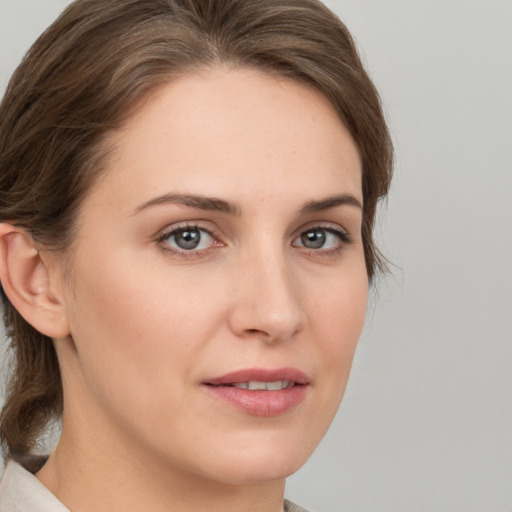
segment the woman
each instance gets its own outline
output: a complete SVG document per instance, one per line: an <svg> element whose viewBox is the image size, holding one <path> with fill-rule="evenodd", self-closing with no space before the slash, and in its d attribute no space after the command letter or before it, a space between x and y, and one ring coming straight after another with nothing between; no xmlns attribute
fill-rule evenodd
<svg viewBox="0 0 512 512"><path fill-rule="evenodd" d="M376 91L363 68L349 33L339 20L317 0L78 0L41 36L13 76L0 109L0 274L4 295L5 321L13 352L13 365L0 430L7 466L0 490L0 510L68 510L293 511L302 509L283 500L285 479L305 462L324 435L342 398L364 316L369 283L383 266L371 236L377 202L387 193L391 172L391 144ZM50 457L33 455L39 440L52 420L62 419L62 435Z"/></svg>

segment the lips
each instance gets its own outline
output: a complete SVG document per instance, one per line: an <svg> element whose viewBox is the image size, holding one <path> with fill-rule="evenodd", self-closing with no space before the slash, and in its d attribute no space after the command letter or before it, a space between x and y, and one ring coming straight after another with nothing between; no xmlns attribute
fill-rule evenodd
<svg viewBox="0 0 512 512"><path fill-rule="evenodd" d="M305 385L309 383L309 379L307 375L299 370L294 368L282 368L273 370L263 369L250 369L237 371L218 377L206 380L204 384L216 386L226 386L233 385L237 383L252 382L266 382L289 381L296 384Z"/></svg>
<svg viewBox="0 0 512 512"><path fill-rule="evenodd" d="M275 370L256 369L241 370L207 380L202 383L204 388L208 391L210 395L246 413L258 416L274 416L283 414L301 403L305 397L309 384L309 379L306 374L294 368L283 368Z"/></svg>

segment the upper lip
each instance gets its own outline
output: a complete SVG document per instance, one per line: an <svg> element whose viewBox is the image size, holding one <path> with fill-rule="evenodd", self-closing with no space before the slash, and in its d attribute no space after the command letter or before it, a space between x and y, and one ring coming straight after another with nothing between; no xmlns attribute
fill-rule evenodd
<svg viewBox="0 0 512 512"><path fill-rule="evenodd" d="M202 383L212 385L227 385L236 383L253 382L264 382L289 381L304 385L309 383L309 377L303 372L295 368L290 368L269 369L259 368L239 370L206 380Z"/></svg>

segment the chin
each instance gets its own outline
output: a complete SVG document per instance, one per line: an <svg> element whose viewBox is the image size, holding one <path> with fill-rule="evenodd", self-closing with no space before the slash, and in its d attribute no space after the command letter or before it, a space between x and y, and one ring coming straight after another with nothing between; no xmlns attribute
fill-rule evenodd
<svg viewBox="0 0 512 512"><path fill-rule="evenodd" d="M307 458L300 458L277 452L271 456L261 457L239 457L226 464L215 464L216 467L207 472L212 474L214 479L228 485L232 485L236 486L261 484L276 481L280 481L285 479L297 471L305 462Z"/></svg>
<svg viewBox="0 0 512 512"><path fill-rule="evenodd" d="M283 480L299 470L310 456L318 444L317 439L313 440L303 436L296 439L291 432L289 436L265 436L256 434L252 440L247 441L242 445L235 442L229 446L225 446L220 453L213 453L204 459L202 470L203 474L213 475L216 480L231 485L248 485Z"/></svg>

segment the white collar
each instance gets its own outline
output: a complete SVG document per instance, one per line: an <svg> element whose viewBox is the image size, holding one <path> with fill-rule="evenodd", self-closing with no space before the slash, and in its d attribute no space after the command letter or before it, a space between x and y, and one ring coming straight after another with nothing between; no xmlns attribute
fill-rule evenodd
<svg viewBox="0 0 512 512"><path fill-rule="evenodd" d="M10 460L7 464L4 474L0 483L0 512L70 512L36 477L16 462Z"/></svg>

